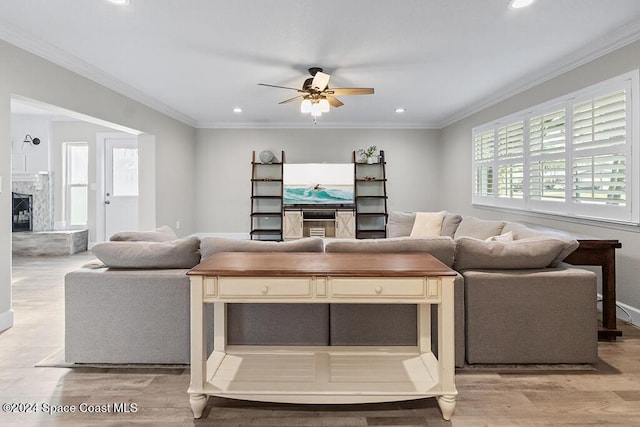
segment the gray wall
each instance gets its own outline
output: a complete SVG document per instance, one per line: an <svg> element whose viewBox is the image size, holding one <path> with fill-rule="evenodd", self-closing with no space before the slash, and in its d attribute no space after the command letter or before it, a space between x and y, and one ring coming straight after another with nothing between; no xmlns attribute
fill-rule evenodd
<svg viewBox="0 0 640 427"><path fill-rule="evenodd" d="M329 129L310 128L306 129L197 129L197 136L197 228L199 232L245 233L249 232L251 160L251 153L254 149L257 155L264 149L272 150L279 158L281 150L285 152L286 163L351 163L353 150L374 145L385 151L387 166L389 209L402 211L431 210L439 209L440 165L440 132L433 130L385 130Z"/></svg>
<svg viewBox="0 0 640 427"><path fill-rule="evenodd" d="M640 287L638 281L640 274L640 228L630 226L614 226L592 221L568 221L557 218L535 216L478 208L471 205L472 128L507 115L616 76L640 67L640 42L635 42L510 98L463 120L449 126L442 130L442 162L450 170L456 170L442 195L441 206L448 210L490 219L507 219L532 222L581 234L620 240L623 248L617 251L617 300L634 308L640 308ZM640 112L633 112L637 118Z"/></svg>
<svg viewBox="0 0 640 427"><path fill-rule="evenodd" d="M117 124L155 136L155 157L140 160L155 164L156 203L152 210L156 212L155 223L173 225L180 220L182 227L179 234L185 235L195 231L193 202L195 198L194 181L195 132L193 128L74 73L0 40L0 121L0 174L2 181L0 196L0 212L10 212L11 162L10 100L12 95L18 95ZM11 308L11 226L10 215L0 215L0 331L12 325L13 319Z"/></svg>

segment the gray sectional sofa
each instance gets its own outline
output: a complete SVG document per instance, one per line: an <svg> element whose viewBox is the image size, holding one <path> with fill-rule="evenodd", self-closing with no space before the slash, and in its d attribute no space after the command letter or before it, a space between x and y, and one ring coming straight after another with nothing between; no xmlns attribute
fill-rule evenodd
<svg viewBox="0 0 640 427"><path fill-rule="evenodd" d="M576 242L534 231L520 224L483 220L446 213L439 229L441 236L411 236L416 215L411 213L390 213L388 225L388 238L371 240L326 240L311 238L288 242L265 242L236 240L214 237L176 239L170 234L151 242L138 241L156 238L154 234L115 236L119 241L98 244L92 250L106 266L88 266L67 274L65 279L66 329L65 359L71 363L189 363L189 281L185 273L202 258L221 251L428 252L458 272L455 282L456 366L481 363L592 363L597 360L596 277L594 273L567 265L560 261L578 247ZM416 305L287 304L228 304L228 342L232 344L275 345L416 345Z"/></svg>

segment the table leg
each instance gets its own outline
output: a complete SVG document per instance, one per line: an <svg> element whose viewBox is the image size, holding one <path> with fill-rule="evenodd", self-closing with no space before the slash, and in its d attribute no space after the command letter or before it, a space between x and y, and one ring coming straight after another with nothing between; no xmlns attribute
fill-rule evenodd
<svg viewBox="0 0 640 427"><path fill-rule="evenodd" d="M202 417L203 412L207 405L208 397L206 394L190 394L190 399L189 399L192 411L194 415L194 418L198 419Z"/></svg>
<svg viewBox="0 0 640 427"><path fill-rule="evenodd" d="M438 363L440 388L442 395L437 398L444 419L449 420L453 414L455 408L457 391L455 385L455 357L454 298L454 277L447 277L442 279L441 285L442 293L440 306L438 312Z"/></svg>
<svg viewBox="0 0 640 427"><path fill-rule="evenodd" d="M602 310L602 319L603 333L599 333L599 337L611 340L615 340L617 336L623 335L616 330L616 295L615 282L616 278L615 263L615 250L610 248L605 255L605 262L602 263L602 295L603 299Z"/></svg>
<svg viewBox="0 0 640 427"><path fill-rule="evenodd" d="M437 401L442 413L444 419L448 421L452 416L455 409L456 401L456 395L444 395L437 397Z"/></svg>
<svg viewBox="0 0 640 427"><path fill-rule="evenodd" d="M190 397L190 404L195 418L200 418L207 403L207 395L200 393L203 389L206 371L205 338L206 325L204 320L203 293L203 278L199 276L193 276L191 279L191 317L190 321L191 337L191 362L190 385L189 389Z"/></svg>

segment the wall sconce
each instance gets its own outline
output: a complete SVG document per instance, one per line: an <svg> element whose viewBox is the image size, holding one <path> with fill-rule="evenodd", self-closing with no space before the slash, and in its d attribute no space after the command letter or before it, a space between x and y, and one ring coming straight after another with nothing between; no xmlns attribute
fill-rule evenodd
<svg viewBox="0 0 640 427"><path fill-rule="evenodd" d="M40 144L40 139L36 137L34 138L33 138L28 134L27 134L23 142L23 146L26 143L36 146Z"/></svg>

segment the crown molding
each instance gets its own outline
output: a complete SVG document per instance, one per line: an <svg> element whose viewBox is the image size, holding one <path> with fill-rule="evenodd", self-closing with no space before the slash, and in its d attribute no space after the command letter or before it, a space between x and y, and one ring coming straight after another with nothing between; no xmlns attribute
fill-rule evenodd
<svg viewBox="0 0 640 427"><path fill-rule="evenodd" d="M312 128L335 129L410 129L429 130L440 129L435 124L421 123L405 123L401 124L395 123L382 123L378 122L374 123L325 123L319 120L315 125L312 120L308 124L300 123L263 123L259 122L251 123L246 122L238 123L226 123L201 121L196 123L195 127L199 129L308 129Z"/></svg>
<svg viewBox="0 0 640 427"><path fill-rule="evenodd" d="M473 115L525 91L599 58L636 41L640 40L640 22L634 22L595 42L564 57L564 60L551 69L547 68L529 75L498 91L486 100L472 105L465 109L455 114L445 121L438 124L438 128L444 128Z"/></svg>
<svg viewBox="0 0 640 427"><path fill-rule="evenodd" d="M0 20L0 39L15 46L82 76L103 86L181 122L194 127L196 122L191 118L177 110L150 96L93 66L83 61L77 57L42 40L34 38L23 31Z"/></svg>

